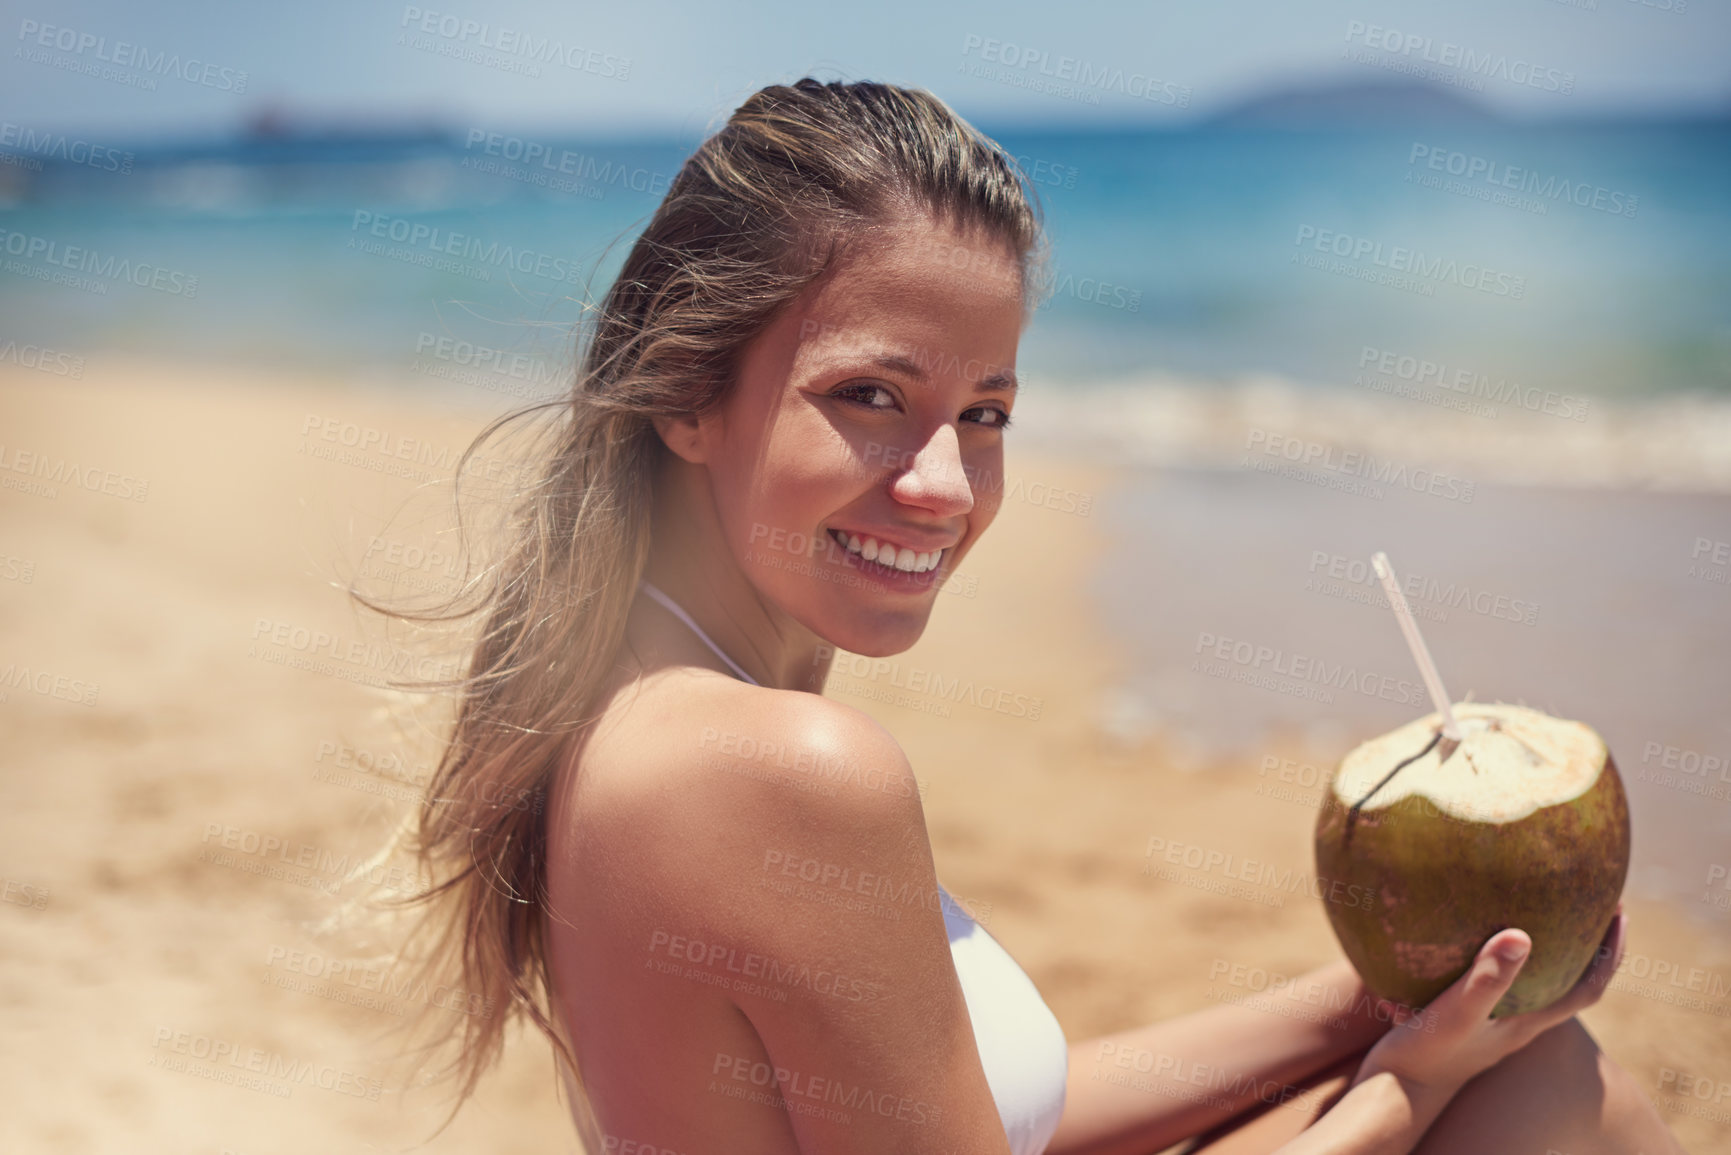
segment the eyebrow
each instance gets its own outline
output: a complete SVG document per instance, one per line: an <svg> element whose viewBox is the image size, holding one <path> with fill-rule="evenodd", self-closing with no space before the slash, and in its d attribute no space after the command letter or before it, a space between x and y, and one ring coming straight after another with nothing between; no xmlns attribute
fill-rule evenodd
<svg viewBox="0 0 1731 1155"><path fill-rule="evenodd" d="M871 363L879 367L898 372L913 378L923 384L929 380L925 367L913 358L898 354L879 354L871 359ZM980 392L1014 392L1020 386L1013 371L1007 367L993 366L994 371L976 380L976 390Z"/></svg>

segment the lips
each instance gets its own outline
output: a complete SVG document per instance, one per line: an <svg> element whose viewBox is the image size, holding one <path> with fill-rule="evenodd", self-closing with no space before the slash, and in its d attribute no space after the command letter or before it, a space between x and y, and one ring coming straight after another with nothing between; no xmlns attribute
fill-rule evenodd
<svg viewBox="0 0 1731 1155"><path fill-rule="evenodd" d="M828 530L833 540L848 553L867 562L872 562L881 567L906 574L918 575L941 569L949 548L920 550L910 546L901 545L872 536L832 529Z"/></svg>

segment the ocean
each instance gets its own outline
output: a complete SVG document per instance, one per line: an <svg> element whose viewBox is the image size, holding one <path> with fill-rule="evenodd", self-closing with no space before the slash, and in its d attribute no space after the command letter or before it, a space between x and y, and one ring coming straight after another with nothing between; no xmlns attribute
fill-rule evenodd
<svg viewBox="0 0 1731 1155"><path fill-rule="evenodd" d="M1209 380L1270 376L1308 386L1350 385L1369 358L1553 391L1611 397L1731 389L1731 129L1724 122L1517 126L1489 123L1282 130L1228 124L1120 134L999 131L1039 191L1053 244L1046 299L1022 345L1022 376L1056 385L1163 371ZM584 295L603 286L694 141L585 141L478 128L338 137L268 136L169 147L29 134L10 125L0 136L0 341L346 370L410 378L430 335L532 358L536 374L563 375Z"/></svg>

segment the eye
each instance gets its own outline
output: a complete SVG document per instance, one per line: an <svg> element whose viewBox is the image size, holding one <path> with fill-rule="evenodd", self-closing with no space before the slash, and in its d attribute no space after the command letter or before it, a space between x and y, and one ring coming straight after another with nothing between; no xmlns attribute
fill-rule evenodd
<svg viewBox="0 0 1731 1155"><path fill-rule="evenodd" d="M897 407L896 397L886 386L871 382L852 382L836 389L829 395L869 408L883 410L893 409Z"/></svg>
<svg viewBox="0 0 1731 1155"><path fill-rule="evenodd" d="M1005 429L1011 425L1011 417L1008 411L994 406L982 406L967 410L962 415L963 419L988 428Z"/></svg>

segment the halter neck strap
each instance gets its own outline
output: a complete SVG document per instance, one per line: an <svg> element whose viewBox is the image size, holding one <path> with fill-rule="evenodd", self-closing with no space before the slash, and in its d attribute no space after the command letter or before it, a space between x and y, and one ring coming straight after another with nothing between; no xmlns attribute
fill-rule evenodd
<svg viewBox="0 0 1731 1155"><path fill-rule="evenodd" d="M683 623L718 657L727 665L738 678L754 686L759 684L723 651L690 616L687 612L665 593L646 580L641 580L638 587L659 604L673 614Z"/></svg>

